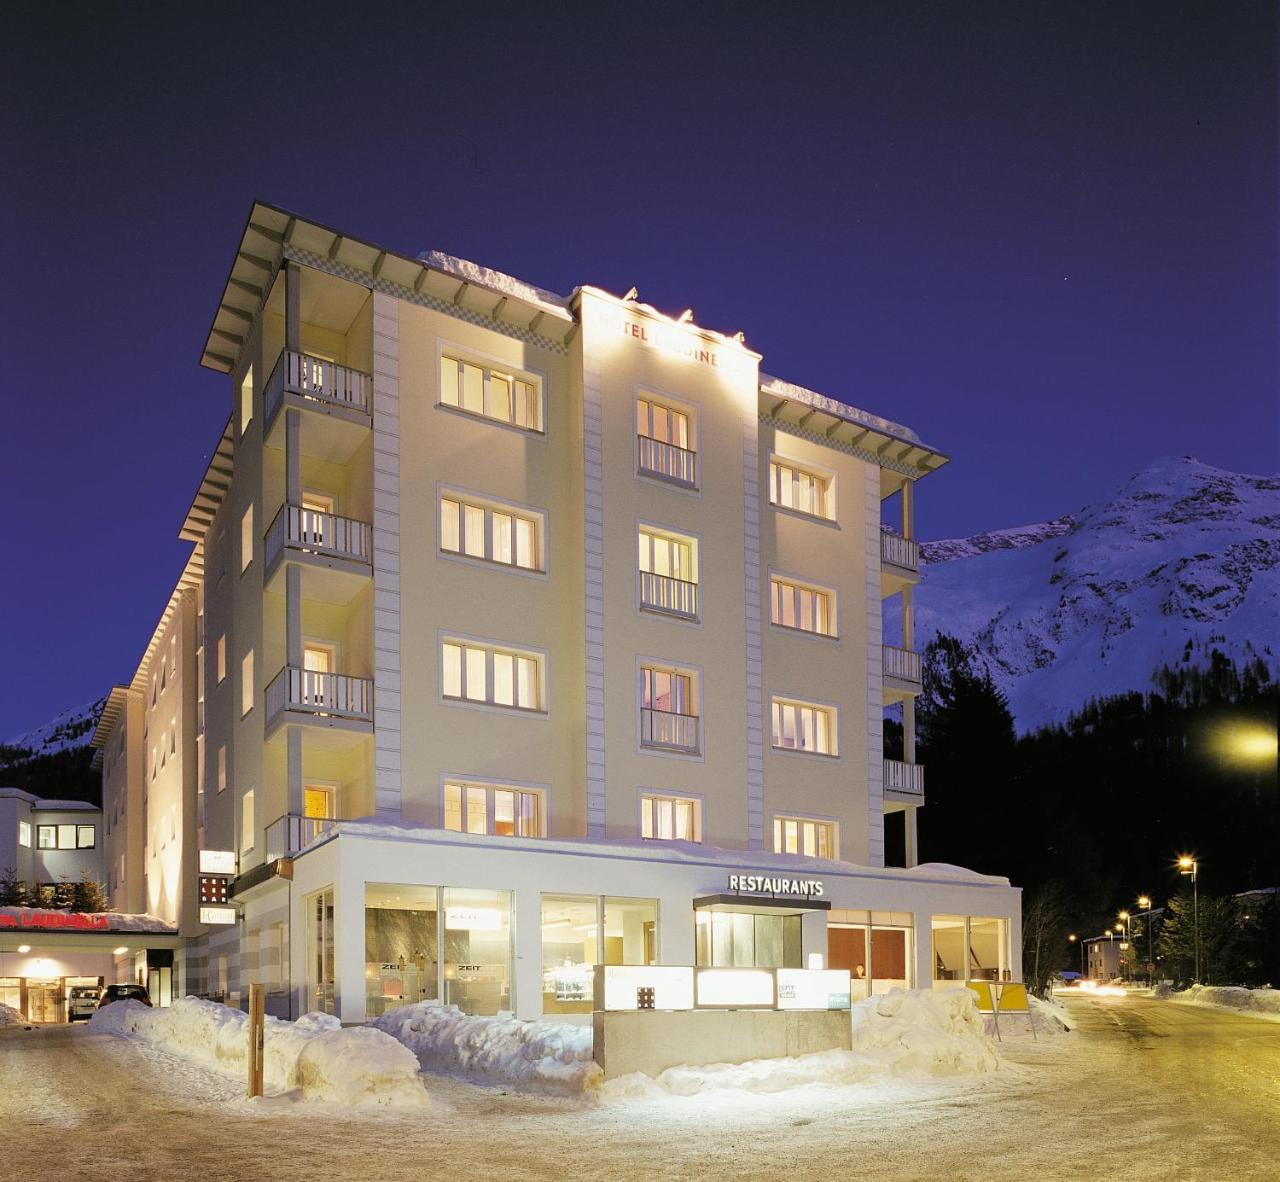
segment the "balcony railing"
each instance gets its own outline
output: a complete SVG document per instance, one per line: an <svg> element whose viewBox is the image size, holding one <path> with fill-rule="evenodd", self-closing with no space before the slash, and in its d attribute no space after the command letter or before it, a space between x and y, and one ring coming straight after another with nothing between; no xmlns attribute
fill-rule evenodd
<svg viewBox="0 0 1280 1182"><path fill-rule="evenodd" d="M881 530L881 562L903 569L919 572L919 542L889 531Z"/></svg>
<svg viewBox="0 0 1280 1182"><path fill-rule="evenodd" d="M644 608L693 619L698 616L698 584L682 579L641 571L640 575L641 591L641 604Z"/></svg>
<svg viewBox="0 0 1280 1182"><path fill-rule="evenodd" d="M699 716L641 707L641 746L689 752L700 752Z"/></svg>
<svg viewBox="0 0 1280 1182"><path fill-rule="evenodd" d="M639 468L642 473L657 477L690 487L696 487L696 452L643 435L639 435Z"/></svg>
<svg viewBox="0 0 1280 1182"><path fill-rule="evenodd" d="M373 682L368 679L285 666L266 688L266 715L269 720L285 710L350 720L371 722L373 718Z"/></svg>
<svg viewBox="0 0 1280 1182"><path fill-rule="evenodd" d="M371 528L367 523L319 511L286 504L277 513L268 531L265 546L267 565L271 567L284 547L324 556L340 558L369 564L371 551Z"/></svg>
<svg viewBox="0 0 1280 1182"><path fill-rule="evenodd" d="M884 759L883 764L883 790L924 797L924 765L889 759Z"/></svg>
<svg viewBox="0 0 1280 1182"><path fill-rule="evenodd" d="M884 644L882 648L883 660L883 674L896 680L920 685L922 676L921 655L917 652Z"/></svg>
<svg viewBox="0 0 1280 1182"><path fill-rule="evenodd" d="M332 818L318 818L295 815L283 815L266 827L265 833L266 861L270 862L295 856L315 841L335 823Z"/></svg>
<svg viewBox="0 0 1280 1182"><path fill-rule="evenodd" d="M287 392L305 399L369 415L371 411L372 379L368 374L300 352L284 350L271 375L264 394L265 417L268 421L272 420Z"/></svg>

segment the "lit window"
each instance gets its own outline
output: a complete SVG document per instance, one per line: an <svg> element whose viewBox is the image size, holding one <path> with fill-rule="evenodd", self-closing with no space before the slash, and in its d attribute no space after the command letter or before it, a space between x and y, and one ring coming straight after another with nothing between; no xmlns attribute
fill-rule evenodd
<svg viewBox="0 0 1280 1182"><path fill-rule="evenodd" d="M801 584L776 576L770 576L771 622L775 625L826 636L835 636L834 596L832 592Z"/></svg>
<svg viewBox="0 0 1280 1182"><path fill-rule="evenodd" d="M19 821L18 834L19 844L24 847L30 848L32 844L32 827L29 821Z"/></svg>
<svg viewBox="0 0 1280 1182"><path fill-rule="evenodd" d="M248 568L253 561L254 551L254 512L252 503L246 509L241 521L241 568L242 572Z"/></svg>
<svg viewBox="0 0 1280 1182"><path fill-rule="evenodd" d="M697 679L694 673L644 664L640 670L641 742L643 746L693 752L700 751L700 736L697 699Z"/></svg>
<svg viewBox="0 0 1280 1182"><path fill-rule="evenodd" d="M502 505L487 505L469 502L456 495L445 495L440 499L440 550L528 570L542 570L539 551L540 518Z"/></svg>
<svg viewBox="0 0 1280 1182"><path fill-rule="evenodd" d="M444 789L444 827L450 831L505 836L540 837L544 835L542 792L503 786L446 782Z"/></svg>
<svg viewBox="0 0 1280 1182"><path fill-rule="evenodd" d="M96 847L96 828L93 824L76 826L76 848L83 849L91 849Z"/></svg>
<svg viewBox="0 0 1280 1182"><path fill-rule="evenodd" d="M314 819L332 819L334 815L334 791L332 786L309 784L304 787L304 806L303 813L304 817Z"/></svg>
<svg viewBox="0 0 1280 1182"><path fill-rule="evenodd" d="M239 400L239 430L242 438L253 417L254 371L251 365L240 385Z"/></svg>
<svg viewBox="0 0 1280 1182"><path fill-rule="evenodd" d="M640 472L692 487L696 485L696 453L692 448L689 416L684 412L661 404L647 397L640 397L636 402L638 449L638 464Z"/></svg>
<svg viewBox="0 0 1280 1182"><path fill-rule="evenodd" d="M836 712L831 708L803 702L774 698L772 702L772 746L776 749L831 755L836 755Z"/></svg>
<svg viewBox="0 0 1280 1182"><path fill-rule="evenodd" d="M531 431L541 432L543 428L542 397L539 385L529 378L444 356L441 360L440 404Z"/></svg>
<svg viewBox="0 0 1280 1182"><path fill-rule="evenodd" d="M242 800L241 825L241 852L248 851L254 847L255 837L255 791L251 789L244 793Z"/></svg>
<svg viewBox="0 0 1280 1182"><path fill-rule="evenodd" d="M242 717L248 714L253 708L255 702L254 665L254 650L251 649L242 659L241 682L241 703Z"/></svg>
<svg viewBox="0 0 1280 1182"><path fill-rule="evenodd" d="M681 797L645 794L641 800L641 834L644 839L697 841L702 841L701 824L701 802L695 799Z"/></svg>
<svg viewBox="0 0 1280 1182"><path fill-rule="evenodd" d="M442 644L442 693L447 698L535 711L540 710L540 658L531 654L509 651L475 643L450 640Z"/></svg>
<svg viewBox="0 0 1280 1182"><path fill-rule="evenodd" d="M698 558L696 540L685 536L669 534L647 527L640 527L638 534L638 562L641 607L649 610L696 619L698 615Z"/></svg>
<svg viewBox="0 0 1280 1182"><path fill-rule="evenodd" d="M217 753L217 792L225 791L227 784L227 758L226 747L225 744L219 746Z"/></svg>
<svg viewBox="0 0 1280 1182"><path fill-rule="evenodd" d="M828 477L799 467L789 462L774 458L770 460L769 475L769 498L771 504L831 520L835 518L831 481Z"/></svg>
<svg viewBox="0 0 1280 1182"><path fill-rule="evenodd" d="M831 822L795 817L774 817L774 848L776 852L828 859L836 858L835 827Z"/></svg>
<svg viewBox="0 0 1280 1182"><path fill-rule="evenodd" d="M77 848L78 835L77 834L78 826L74 824L58 824L57 829L57 849L62 850L72 850Z"/></svg>
<svg viewBox="0 0 1280 1182"><path fill-rule="evenodd" d="M226 636L223 634L218 637L216 648L216 680L219 685L225 680L227 673L226 648Z"/></svg>

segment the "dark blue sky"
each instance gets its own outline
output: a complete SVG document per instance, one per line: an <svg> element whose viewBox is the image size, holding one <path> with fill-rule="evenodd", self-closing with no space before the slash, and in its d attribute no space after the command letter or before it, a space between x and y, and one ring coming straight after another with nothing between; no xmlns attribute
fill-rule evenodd
<svg viewBox="0 0 1280 1182"><path fill-rule="evenodd" d="M1191 452L1209 463L1253 472L1277 470L1275 5L1261 2L919 3L895 0L824 5L396 5L22 5L8 8L0 56L5 162L0 198L5 248L0 646L0 739L128 678L186 555L175 533L230 405L226 379L198 368L199 353L251 199L257 196L404 252L440 247L563 292L587 281L675 310L692 305L701 324L745 333L770 371L909 424L955 459L919 493L919 531L929 538L1036 520L1076 508L1160 454Z"/></svg>

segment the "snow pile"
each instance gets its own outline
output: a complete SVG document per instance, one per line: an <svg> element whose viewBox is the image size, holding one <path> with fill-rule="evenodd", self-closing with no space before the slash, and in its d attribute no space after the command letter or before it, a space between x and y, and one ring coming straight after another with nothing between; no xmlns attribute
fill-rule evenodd
<svg viewBox="0 0 1280 1182"><path fill-rule="evenodd" d="M599 1085L601 1072L593 1060L592 1028L562 1023L464 1015L456 1006L422 1002L393 1009L371 1022L372 1028L391 1035L410 1049L425 1069L467 1077L474 1082L511 1085L543 1091L577 1095Z"/></svg>
<svg viewBox="0 0 1280 1182"><path fill-rule="evenodd" d="M427 1101L413 1056L393 1039L369 1028L342 1029L338 1019L326 1014L306 1014L295 1023L268 1017L265 1021L264 1054L264 1083L269 1089L300 1089L307 1099L332 1101L350 1105L424 1105ZM96 1011L89 1024L98 1031L138 1038L228 1074L247 1073L248 1017L243 1012L212 1002L186 996L167 1008L153 1009L134 1001L117 1002Z"/></svg>
<svg viewBox="0 0 1280 1182"><path fill-rule="evenodd" d="M852 1006L853 1051L876 1058L891 1075L927 1078L992 1072L999 1067L999 1059L977 1007L975 995L965 987L939 991L895 989Z"/></svg>
<svg viewBox="0 0 1280 1182"><path fill-rule="evenodd" d="M0 1027L12 1025L25 1025L27 1021L19 1010L4 1004L0 1003Z"/></svg>
<svg viewBox="0 0 1280 1182"><path fill-rule="evenodd" d="M1064 1005L1050 997L1028 996L1037 1035L1047 1034L1054 1035L1071 1031L1077 1024ZM1001 1035L1006 1034L1009 1026L1018 1027L1025 1027L1029 1024L1016 1020L1001 1028Z"/></svg>
<svg viewBox="0 0 1280 1182"><path fill-rule="evenodd" d="M830 1050L789 1057L753 1060L738 1064L722 1063L698 1066L682 1065L666 1069L653 1079L638 1073L618 1077L603 1084L601 1094L607 1100L629 1099L659 1095L687 1096L718 1090L738 1090L756 1093L774 1093L808 1085L838 1086L856 1084L884 1074L884 1064L874 1057L844 1050Z"/></svg>
<svg viewBox="0 0 1280 1182"><path fill-rule="evenodd" d="M1280 989L1268 988L1249 989L1241 987L1192 985L1189 989L1174 994L1166 986L1162 993L1157 985L1154 995L1169 998L1175 1001L1233 1009L1247 1012L1280 1016Z"/></svg>

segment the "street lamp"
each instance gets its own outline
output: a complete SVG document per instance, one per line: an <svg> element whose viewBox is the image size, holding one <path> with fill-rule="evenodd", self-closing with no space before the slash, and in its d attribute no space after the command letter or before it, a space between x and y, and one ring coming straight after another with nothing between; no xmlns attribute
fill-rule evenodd
<svg viewBox="0 0 1280 1182"><path fill-rule="evenodd" d="M1154 966L1153 941L1152 902L1150 896L1140 895L1137 900L1137 906L1143 909L1146 919L1148 934L1148 966ZM1149 967L1147 971L1149 987L1153 982L1154 967Z"/></svg>
<svg viewBox="0 0 1280 1182"><path fill-rule="evenodd" d="M1195 976L1196 983L1200 983L1201 969L1201 956L1200 937L1198 917L1198 861L1190 855L1181 855L1176 862L1181 875L1190 877L1193 887L1193 917Z"/></svg>
<svg viewBox="0 0 1280 1182"><path fill-rule="evenodd" d="M1118 914L1118 918L1121 922L1117 926L1117 930L1122 932L1124 943L1122 943L1122 952L1128 952L1129 948L1128 942L1130 938L1129 921L1129 912L1126 910L1121 910Z"/></svg>
<svg viewBox="0 0 1280 1182"><path fill-rule="evenodd" d="M1080 943L1081 978L1083 979L1085 975L1085 948L1083 942L1079 942L1078 934L1072 933L1067 936L1070 943Z"/></svg>

